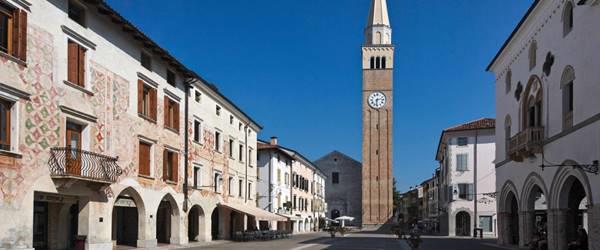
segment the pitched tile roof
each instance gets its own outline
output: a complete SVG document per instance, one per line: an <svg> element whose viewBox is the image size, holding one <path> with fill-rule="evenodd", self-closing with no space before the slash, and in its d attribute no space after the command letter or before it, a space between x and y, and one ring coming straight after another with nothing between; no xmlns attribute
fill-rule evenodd
<svg viewBox="0 0 600 250"><path fill-rule="evenodd" d="M451 127L444 130L444 132L464 131L465 130L486 129L490 129L495 128L495 119L491 118L484 118L462 124Z"/></svg>

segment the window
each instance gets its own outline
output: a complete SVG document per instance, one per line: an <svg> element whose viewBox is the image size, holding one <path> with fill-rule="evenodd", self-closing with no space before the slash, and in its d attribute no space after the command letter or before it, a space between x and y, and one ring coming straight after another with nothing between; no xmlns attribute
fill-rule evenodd
<svg viewBox="0 0 600 250"><path fill-rule="evenodd" d="M13 56L23 61L26 60L27 26L27 12L20 9L14 9L0 2L0 51Z"/></svg>
<svg viewBox="0 0 600 250"><path fill-rule="evenodd" d="M458 154L456 157L457 171L466 171L468 170L467 166L468 160L468 154Z"/></svg>
<svg viewBox="0 0 600 250"><path fill-rule="evenodd" d="M537 54L537 42L534 40L531 44L529 50L529 69L531 70L536 66Z"/></svg>
<svg viewBox="0 0 600 250"><path fill-rule="evenodd" d="M382 57L382 64L381 62L382 66L382 69L386 69L386 57Z"/></svg>
<svg viewBox="0 0 600 250"><path fill-rule="evenodd" d="M151 152L152 144L140 141L139 144L139 175L147 176L151 176Z"/></svg>
<svg viewBox="0 0 600 250"><path fill-rule="evenodd" d="M239 145L238 158L241 163L243 161L243 157L244 147L243 145Z"/></svg>
<svg viewBox="0 0 600 250"><path fill-rule="evenodd" d="M199 103L201 102L201 98L202 94L198 91L196 89L195 94L195 100L198 104Z"/></svg>
<svg viewBox="0 0 600 250"><path fill-rule="evenodd" d="M381 65L380 66L381 58L380 57L376 57L376 69L380 69Z"/></svg>
<svg viewBox="0 0 600 250"><path fill-rule="evenodd" d="M571 1L567 1L564 8L563 13L563 36L565 36L569 34L573 28L574 24L573 11L573 5Z"/></svg>
<svg viewBox="0 0 600 250"><path fill-rule="evenodd" d="M509 70L506 75L505 80L505 92L506 94L510 93L512 82L512 72L513 71Z"/></svg>
<svg viewBox="0 0 600 250"><path fill-rule="evenodd" d="M166 181L178 182L178 154L175 152L166 149L164 150L163 165L163 179Z"/></svg>
<svg viewBox="0 0 600 250"><path fill-rule="evenodd" d="M251 148L247 149L249 150L248 155L248 162L249 166L252 166L253 162L252 155L253 157L253 149Z"/></svg>
<svg viewBox="0 0 600 250"><path fill-rule="evenodd" d="M332 172L332 184L339 184L339 173L337 172Z"/></svg>
<svg viewBox="0 0 600 250"><path fill-rule="evenodd" d="M216 108L215 112L216 110L216 115L219 116L220 116L221 112L221 107L217 105L216 104Z"/></svg>
<svg viewBox="0 0 600 250"><path fill-rule="evenodd" d="M7 151L11 150L11 130L12 126L11 115L11 111L14 103L4 100L0 100L0 149L3 150L7 150Z"/></svg>
<svg viewBox="0 0 600 250"><path fill-rule="evenodd" d="M468 138L466 137L459 137L457 140L458 147L459 146L467 146L468 142Z"/></svg>
<svg viewBox="0 0 600 250"><path fill-rule="evenodd" d="M67 122L66 127L66 142L65 144L69 151L66 155L65 164L66 162L66 171L70 174L76 175L77 176L81 175L82 169L81 158L82 160L82 155L80 150L82 149L82 142L83 126L81 125L70 122Z"/></svg>
<svg viewBox="0 0 600 250"><path fill-rule="evenodd" d="M281 182L281 169L277 169L277 183L280 184Z"/></svg>
<svg viewBox="0 0 600 250"><path fill-rule="evenodd" d="M194 131L193 140L198 143L201 143L201 122L198 120L194 120L194 125L193 129Z"/></svg>
<svg viewBox="0 0 600 250"><path fill-rule="evenodd" d="M251 201L252 197L252 183L248 183L248 187L247 192L248 199L250 199Z"/></svg>
<svg viewBox="0 0 600 250"><path fill-rule="evenodd" d="M141 52L141 58L140 56L141 65L145 68L149 70L152 70L152 60L151 55L145 52Z"/></svg>
<svg viewBox="0 0 600 250"><path fill-rule="evenodd" d="M242 129L242 124L240 121L238 124L238 130L241 131Z"/></svg>
<svg viewBox="0 0 600 250"><path fill-rule="evenodd" d="M243 196L243 180L239 180L238 183L239 183L238 188L239 189L238 196L241 197Z"/></svg>
<svg viewBox="0 0 600 250"><path fill-rule="evenodd" d="M573 125L573 121L574 99L574 89L575 71L571 66L567 66L564 70L561 80L562 98L563 129L570 129Z"/></svg>
<svg viewBox="0 0 600 250"><path fill-rule="evenodd" d="M167 70L167 83L168 83L173 86L177 85L176 84L176 77L175 73L171 70Z"/></svg>
<svg viewBox="0 0 600 250"><path fill-rule="evenodd" d="M289 185L289 173L285 173L284 181L286 185Z"/></svg>
<svg viewBox="0 0 600 250"><path fill-rule="evenodd" d="M85 10L83 6L83 5L72 0L70 0L68 4L68 17L77 23L85 27Z"/></svg>
<svg viewBox="0 0 600 250"><path fill-rule="evenodd" d="M164 98L164 119L165 123L164 125L165 127L173 130L178 133L179 131L179 104L166 96Z"/></svg>
<svg viewBox="0 0 600 250"><path fill-rule="evenodd" d="M157 114L157 100L156 89L151 87L144 83L144 81L140 79L138 82L138 114L142 117L150 120L155 122Z"/></svg>
<svg viewBox="0 0 600 250"><path fill-rule="evenodd" d="M493 231L492 226L492 216L479 216L479 225L483 230L483 232L491 232Z"/></svg>
<svg viewBox="0 0 600 250"><path fill-rule="evenodd" d="M233 158L233 152L234 146L233 148L234 141L235 140L231 139L229 141L229 157L232 158Z"/></svg>
<svg viewBox="0 0 600 250"><path fill-rule="evenodd" d="M214 192L216 193L220 193L221 191L221 183L222 179L221 174L217 172L217 173L214 174L213 185L214 183Z"/></svg>
<svg viewBox="0 0 600 250"><path fill-rule="evenodd" d="M218 152L222 152L220 151L221 145L221 133L217 131L215 133L215 140L214 144L215 146L214 150Z"/></svg>
<svg viewBox="0 0 600 250"><path fill-rule="evenodd" d="M472 201L473 199L473 184L458 184L458 198L460 199Z"/></svg>
<svg viewBox="0 0 600 250"><path fill-rule="evenodd" d="M293 203L292 205L293 209L296 209L297 198L296 195L293 195L293 201L292 199Z"/></svg>
<svg viewBox="0 0 600 250"><path fill-rule="evenodd" d="M82 46L71 40L68 40L68 81L79 86L84 87L85 85L85 61L86 49Z"/></svg>
<svg viewBox="0 0 600 250"><path fill-rule="evenodd" d="M77 149L81 149L82 147L82 140L83 126L72 122L67 122L66 129L66 147L71 148Z"/></svg>
<svg viewBox="0 0 600 250"><path fill-rule="evenodd" d="M199 166L194 166L193 178L193 184L195 189L199 189L201 184L201 167Z"/></svg>
<svg viewBox="0 0 600 250"><path fill-rule="evenodd" d="M234 179L233 177L229 177L228 186L228 191L230 196L233 196L233 191Z"/></svg>
<svg viewBox="0 0 600 250"><path fill-rule="evenodd" d="M512 123L511 118L508 114L505 119L505 153L506 157L508 157L510 152L510 148L511 132Z"/></svg>
<svg viewBox="0 0 600 250"><path fill-rule="evenodd" d="M233 125L234 119L234 118L231 114L230 116L230 120L229 118L230 122L230 125Z"/></svg>
<svg viewBox="0 0 600 250"><path fill-rule="evenodd" d="M376 58L372 57L370 59L370 69L375 69L375 59Z"/></svg>

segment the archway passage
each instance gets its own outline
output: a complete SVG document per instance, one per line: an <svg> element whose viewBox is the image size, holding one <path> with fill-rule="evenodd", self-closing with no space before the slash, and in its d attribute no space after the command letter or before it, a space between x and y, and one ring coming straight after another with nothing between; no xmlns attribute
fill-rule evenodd
<svg viewBox="0 0 600 250"><path fill-rule="evenodd" d="M462 211L456 214L455 227L456 225L456 231L455 231L457 236L470 236L470 232L471 220L470 216L467 212L463 211Z"/></svg>
<svg viewBox="0 0 600 250"><path fill-rule="evenodd" d="M525 241L533 241L537 242L543 238L546 238L547 232L547 210L548 206L545 194L539 186L535 185L530 191L526 201L525 224L526 230Z"/></svg>
<svg viewBox="0 0 600 250"><path fill-rule="evenodd" d="M115 201L112 213L112 240L116 242L117 245L123 245L136 247L143 223L140 223L140 217L143 218L143 213L144 209L143 204L139 195L135 190L128 188L121 192Z"/></svg>
<svg viewBox="0 0 600 250"><path fill-rule="evenodd" d="M567 241L559 241L559 244L565 247L565 244L577 241L580 244L588 245L587 236L587 231L588 227L587 220L587 203L588 201L585 188L581 182L575 177L571 175L565 182L560 193L559 208L567 211L559 216L559 225L564 225L564 229L559 231L558 239L564 239ZM585 232L586 236L582 243L581 230Z"/></svg>
<svg viewBox="0 0 600 250"><path fill-rule="evenodd" d="M513 245L519 245L519 213L518 202L516 197L511 191L507 196L506 201L507 215L507 232L508 244Z"/></svg>
<svg viewBox="0 0 600 250"><path fill-rule="evenodd" d="M205 231L204 227L205 221L205 217L203 209L198 205L196 205L191 208L189 213L188 216L188 237L189 241L200 241L201 239L201 234Z"/></svg>
<svg viewBox="0 0 600 250"><path fill-rule="evenodd" d="M172 210L171 205L167 200L162 200L158 208L156 216L156 238L158 243L170 244L171 235L171 220Z"/></svg>
<svg viewBox="0 0 600 250"><path fill-rule="evenodd" d="M211 234L212 240L214 240L218 239L219 233L219 229L220 225L219 220L219 209L217 206L213 211L211 215Z"/></svg>

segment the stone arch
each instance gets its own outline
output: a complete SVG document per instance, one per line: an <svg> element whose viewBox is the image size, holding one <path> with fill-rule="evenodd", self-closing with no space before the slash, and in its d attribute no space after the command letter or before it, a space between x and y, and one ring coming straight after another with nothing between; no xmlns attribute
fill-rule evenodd
<svg viewBox="0 0 600 250"><path fill-rule="evenodd" d="M521 99L521 126L522 130L528 127L533 126L541 126L543 109L542 107L543 97L543 88L542 83L540 79L537 75L532 75L529 79ZM530 112L534 112L533 114Z"/></svg>
<svg viewBox="0 0 600 250"><path fill-rule="evenodd" d="M193 204L189 210L187 214L188 241L208 241L207 233L209 232L209 225L207 215L211 215L199 204Z"/></svg>
<svg viewBox="0 0 600 250"><path fill-rule="evenodd" d="M538 233L547 232L549 204L548 192L544 180L539 174L532 171L525 180L522 191L521 198L521 212L523 224L522 228L525 242L534 238Z"/></svg>
<svg viewBox="0 0 600 250"><path fill-rule="evenodd" d="M568 243L575 237L579 226L587 230L587 223L584 222L587 215L587 210L594 204L589 180L586 173L581 169L576 167L578 163L571 160L565 160L562 165L563 165L556 173L553 180L551 190L551 207L553 211L556 211L554 215L556 225L552 233L554 241L552 243L560 248L566 248ZM580 207L583 202L587 202L587 207Z"/></svg>
<svg viewBox="0 0 600 250"><path fill-rule="evenodd" d="M169 244L174 243L179 243L180 225L180 209L177 202L171 193L166 193L161 199L156 209L155 219L156 223L156 238L159 243L165 243Z"/></svg>
<svg viewBox="0 0 600 250"><path fill-rule="evenodd" d="M520 232L519 209L520 206L518 198L518 191L513 182L509 180L503 186L499 195L498 210L499 243L503 245L522 245L521 242Z"/></svg>
<svg viewBox="0 0 600 250"><path fill-rule="evenodd" d="M561 88L562 88L566 85L573 82L574 81L576 77L574 68L570 65L567 65L564 69L561 78Z"/></svg>
<svg viewBox="0 0 600 250"><path fill-rule="evenodd" d="M119 193L111 203L111 219L112 217L111 236L112 240L116 242L117 245L127 245L139 247L148 247L144 242L146 241L145 234L147 229L146 217L147 219L146 205L141 195L135 188L130 186L123 189ZM135 206L135 210L130 209L132 204ZM133 226L132 224L137 224L137 226Z"/></svg>
<svg viewBox="0 0 600 250"><path fill-rule="evenodd" d="M572 1L568 0L565 3L562 13L563 31L563 36L565 36L570 33L574 25L574 5Z"/></svg>
<svg viewBox="0 0 600 250"><path fill-rule="evenodd" d="M383 37L381 32L377 31L375 37L375 43L378 44L382 44L382 39Z"/></svg>

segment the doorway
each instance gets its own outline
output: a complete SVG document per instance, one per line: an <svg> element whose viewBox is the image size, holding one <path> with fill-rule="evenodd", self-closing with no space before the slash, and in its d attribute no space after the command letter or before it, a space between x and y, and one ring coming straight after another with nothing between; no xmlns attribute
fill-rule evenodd
<svg viewBox="0 0 600 250"><path fill-rule="evenodd" d="M462 211L456 214L456 235L459 236L470 236L470 230L471 232L470 225L470 216L467 212L463 211Z"/></svg>

